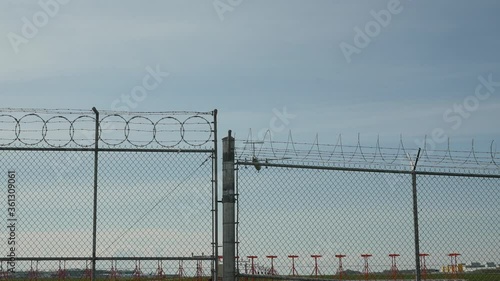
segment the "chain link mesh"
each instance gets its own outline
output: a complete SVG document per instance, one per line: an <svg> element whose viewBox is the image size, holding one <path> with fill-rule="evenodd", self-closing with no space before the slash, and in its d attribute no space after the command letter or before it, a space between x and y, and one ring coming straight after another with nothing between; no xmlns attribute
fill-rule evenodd
<svg viewBox="0 0 500 281"><path fill-rule="evenodd" d="M288 255L298 255L295 266L300 275L311 275L314 270L314 260L310 255L323 255L318 261L319 270L322 275L333 275L337 272L338 261L335 255L346 255L342 262L345 270L360 272L365 268L361 254L372 254L369 264L372 271L383 271L390 267L389 254L394 253L408 254L398 261L401 269L412 269L413 231L411 185L411 178L395 176L391 174L363 173L298 169L274 168L262 169L259 173L252 167L240 167L238 172L239 188L239 252L241 256L258 255L258 264L268 269L271 263L266 259L266 255L277 255L275 266L280 274L288 275L291 271L291 260Z"/></svg>
<svg viewBox="0 0 500 281"><path fill-rule="evenodd" d="M243 274L277 275L293 275L291 256L296 255L295 262L296 274L305 277L320 275L324 278L374 279L415 278L415 247L412 190L412 177L410 171L405 173L344 171L294 167L267 167L264 162L259 172L255 167L255 163L242 161L238 167L238 204L239 272ZM424 254L421 275L427 279L439 279L462 278L468 280L498 280L500 276L497 266L500 261L500 188L500 178L484 178L472 176L417 175L420 234L420 253ZM456 265L452 265L452 253L459 253ZM319 271L315 270L315 261L312 255L322 255L317 259ZM250 256L258 256L254 261L255 271L253 273ZM343 266L339 271L339 258L341 254ZM268 256L277 256L273 262Z"/></svg>
<svg viewBox="0 0 500 281"><path fill-rule="evenodd" d="M427 258L427 269L447 272L453 275L456 270L458 277L468 279L472 272L481 273L483 280L499 280L500 272L497 268L500 264L500 178L494 179L490 178L437 176L418 176L420 243L421 252L430 254ZM449 254L458 254L455 268L455 262Z"/></svg>
<svg viewBox="0 0 500 281"><path fill-rule="evenodd" d="M105 153L100 154L98 220L98 256L186 256L207 254L211 252L212 237L208 231L212 226L211 216L212 196L210 154L140 153Z"/></svg>
<svg viewBox="0 0 500 281"><path fill-rule="evenodd" d="M3 173L4 184L7 188L7 171L15 171L15 206L11 206L13 213L5 208L2 217L6 218L7 225L16 225L12 229L4 228L4 234L3 253L9 253L14 252L17 257L56 257L60 256L79 257L87 257L91 255L92 237L93 154L86 152L57 152L35 151L1 151L0 169ZM9 202L4 194L4 206ZM11 193L5 188L4 193ZM7 238L12 236L12 239L8 242ZM12 247L16 248L11 251Z"/></svg>
<svg viewBox="0 0 500 281"><path fill-rule="evenodd" d="M113 279L122 278L139 278L195 277L200 281L215 273L217 235L216 112L109 112L58 110L27 110L5 109L0 111L0 170L4 176L4 205L4 223L2 250L4 257L0 259L0 279L17 278L35 280L46 278L62 280L69 278L90 279L93 257L94 181L97 177L96 250L96 277ZM95 142L97 118L98 121L98 149ZM98 167L96 177L94 171L96 163Z"/></svg>

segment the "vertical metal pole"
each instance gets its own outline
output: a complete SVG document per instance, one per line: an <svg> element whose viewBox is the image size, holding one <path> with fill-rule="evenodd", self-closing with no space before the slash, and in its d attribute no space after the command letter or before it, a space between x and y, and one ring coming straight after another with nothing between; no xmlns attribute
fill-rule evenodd
<svg viewBox="0 0 500 281"><path fill-rule="evenodd" d="M416 280L421 281L420 258L419 234L418 216L417 191L417 177L416 170L421 150L419 148L415 162L413 165L412 174L412 182L413 204L414 225L415 247L415 254L416 274Z"/></svg>
<svg viewBox="0 0 500 281"><path fill-rule="evenodd" d="M240 214L239 205L239 186L238 181L239 173L239 169L235 167L235 195L236 201L235 212L235 241L236 249L235 256L239 258L238 259L236 263L236 274L240 274L240 268L239 255L240 257L239 248L239 218L239 212Z"/></svg>
<svg viewBox="0 0 500 281"><path fill-rule="evenodd" d="M98 173L98 153L99 145L98 147L99 137L99 112L94 106L92 109L95 114L95 139L94 162L94 187L93 210L93 220L92 255L92 264L91 281L96 281L96 245L97 223L97 195Z"/></svg>
<svg viewBox="0 0 500 281"><path fill-rule="evenodd" d="M214 147L215 151L213 157L213 181L214 179L213 186L213 204L214 204L213 208L215 213L213 215L213 222L214 226L213 235L214 235L213 242L213 251L214 258L212 262L214 269L212 273L212 280L216 281L218 277L218 248L219 250L218 239L218 146L217 123L217 114L218 112L216 108L214 111Z"/></svg>
<svg viewBox="0 0 500 281"><path fill-rule="evenodd" d="M222 199L223 207L223 281L235 281L235 225L236 227L235 218L235 204L236 200L235 193L235 170L234 139L231 135L231 131L228 131L228 137L222 139L223 145L223 195Z"/></svg>

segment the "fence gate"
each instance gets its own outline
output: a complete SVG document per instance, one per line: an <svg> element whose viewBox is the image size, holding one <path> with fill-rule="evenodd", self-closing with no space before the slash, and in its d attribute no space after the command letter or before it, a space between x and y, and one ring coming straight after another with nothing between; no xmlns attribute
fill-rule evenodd
<svg viewBox="0 0 500 281"><path fill-rule="evenodd" d="M238 261L237 276L251 280L258 278L279 279L392 280L412 279L423 280L437 279L446 280L500 280L500 153L493 150L481 152L473 147L459 150L434 151L405 148L402 141L398 147L387 148L380 145L363 146L358 142L356 146L336 145L322 145L317 142L308 144L292 142L278 142L267 139L257 142L251 140L235 141L235 154L237 213L237 230L236 240Z"/></svg>
<svg viewBox="0 0 500 281"><path fill-rule="evenodd" d="M1 267L1 279L18 278L34 280L42 277L73 278L144 278L153 276L157 278L193 276L201 280L215 276L217 269L215 265L217 255L217 112L99 112L95 108L91 111L59 110L21 110L3 109L0 113L0 169L3 175L4 189L4 220Z"/></svg>

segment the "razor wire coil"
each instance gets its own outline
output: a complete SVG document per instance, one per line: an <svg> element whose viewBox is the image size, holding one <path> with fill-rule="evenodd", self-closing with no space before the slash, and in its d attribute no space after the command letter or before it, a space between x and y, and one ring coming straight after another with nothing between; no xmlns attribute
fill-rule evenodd
<svg viewBox="0 0 500 281"><path fill-rule="evenodd" d="M102 143L111 147L115 147L126 144L138 148L148 147L152 145L163 148L171 148L183 145L191 147L200 147L210 142L214 131L212 122L200 114L190 115L160 115L155 117L148 115L133 115L129 116L116 113L111 113L100 118L99 123L98 137ZM45 145L55 148L62 148L74 145L78 147L91 147L95 145L95 117L87 114L74 115L70 117L63 115L50 115L46 117L38 113L27 113L23 113L20 117L13 114L0 114L0 147L7 147L15 145L28 146L38 146Z"/></svg>
<svg viewBox="0 0 500 281"><path fill-rule="evenodd" d="M318 137L312 142L308 143L294 141L291 132L286 141L274 140L269 132L262 140L254 140L250 132L248 139L237 141L237 162L251 162L253 158L263 162L283 163L290 164L294 163L324 166L349 167L353 166L378 167L407 170L415 160L416 152L419 148L406 146L401 136L398 145L392 147L384 146L380 142L378 137L375 145L363 145L359 136L356 145L348 145L343 143L341 134L335 144L326 144L320 143ZM477 150L474 139L469 149L453 149L449 139L445 149L433 149L425 138L419 160L419 168L426 170L437 169L479 171L496 173L500 171L500 153L496 148L494 140L490 143L489 150Z"/></svg>

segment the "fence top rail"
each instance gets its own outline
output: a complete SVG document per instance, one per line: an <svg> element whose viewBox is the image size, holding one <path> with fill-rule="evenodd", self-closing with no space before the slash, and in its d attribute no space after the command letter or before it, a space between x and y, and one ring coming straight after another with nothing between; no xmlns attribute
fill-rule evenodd
<svg viewBox="0 0 500 281"><path fill-rule="evenodd" d="M19 113L50 114L61 114L65 115L74 114L78 115L85 114L93 115L95 113L90 109L54 109L32 108L0 108L0 113L7 114ZM147 115L214 115L216 112L216 110L212 111L137 111L133 112L127 111L100 110L99 110L100 114L113 115L111 114L128 115L132 114Z"/></svg>
<svg viewBox="0 0 500 281"><path fill-rule="evenodd" d="M260 168L265 167L273 167L284 168L297 169L320 170L340 171L351 172L379 173L390 174L407 174L409 175L414 173L417 175L438 176L461 177L489 178L500 179L500 173L496 174L491 173L489 174L484 173L462 172L445 171L441 170L431 171L415 171L405 170L387 169L383 169L372 167L363 168L361 167L341 167L331 166L309 165L292 164L282 163L263 163L259 164ZM239 161L235 164L243 166L256 166L255 162Z"/></svg>
<svg viewBox="0 0 500 281"><path fill-rule="evenodd" d="M155 261L159 260L168 261L198 261L202 260L213 261L218 260L212 256L204 256L182 257L175 257L153 256L149 256L147 257L143 256L140 257L96 257L95 259L101 261L140 261L149 261L153 260ZM16 257L15 260L18 261L90 261L94 259L92 257L76 257L63 256L59 257ZM12 261L12 258L4 257L0 257L0 261Z"/></svg>
<svg viewBox="0 0 500 281"><path fill-rule="evenodd" d="M89 148L95 146L96 121L98 125L99 147L116 148L171 149L186 149L190 148L203 149L209 149L214 147L217 110L208 112L186 111L142 112L94 111L88 110L51 109L0 109L0 148L16 148L20 147L43 148Z"/></svg>
<svg viewBox="0 0 500 281"><path fill-rule="evenodd" d="M250 133L247 139L236 141L235 150L237 161L241 163L251 162L255 165L263 166L272 163L287 165L301 165L322 167L379 169L391 171L411 171L417 160L418 147L406 145L402 137L399 140L397 145L389 146L382 145L379 137L374 145L362 145L359 134L357 141L354 145L344 144L340 135L335 144L321 144L317 136L313 142L307 143L294 141L291 132L286 141L279 141L273 140L270 134L266 134L262 140L254 140ZM425 138L418 160L417 170L431 172L441 171L448 173L493 174L500 175L500 151L497 151L495 141L490 142L486 149L478 149L474 140L468 145L461 145L456 148L452 146L449 139L444 149L434 149Z"/></svg>

